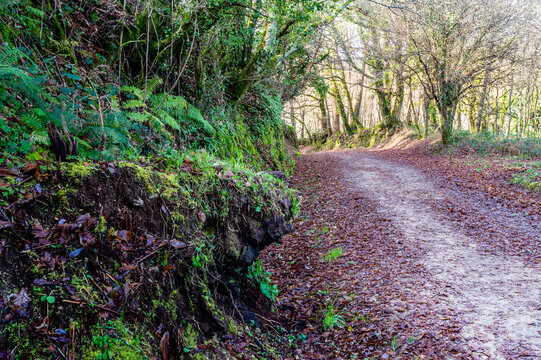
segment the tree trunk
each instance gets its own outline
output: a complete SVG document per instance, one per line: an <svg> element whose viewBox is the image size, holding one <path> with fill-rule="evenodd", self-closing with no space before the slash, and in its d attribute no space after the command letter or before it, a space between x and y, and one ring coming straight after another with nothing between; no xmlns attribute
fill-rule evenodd
<svg viewBox="0 0 541 360"><path fill-rule="evenodd" d="M507 135L508 137L510 135L512 118L512 100L514 85L513 76L511 79L511 86L509 94L508 109L507 114L508 118L508 122Z"/></svg>
<svg viewBox="0 0 541 360"><path fill-rule="evenodd" d="M328 114L326 108L325 100L325 96L324 95L320 93L318 99L321 115L321 125L322 131L324 135L329 135L328 118L327 120Z"/></svg>
<svg viewBox="0 0 541 360"><path fill-rule="evenodd" d="M490 74L490 68L488 65L485 70L485 74L483 82L483 86L480 99L478 111L477 128L477 132L480 132L483 119L485 103L485 100L487 92ZM485 126L483 127L486 131L486 123L485 121Z"/></svg>
<svg viewBox="0 0 541 360"><path fill-rule="evenodd" d="M429 113L429 99L426 93L425 93L423 98L424 106L424 128L425 126L424 133L424 138L427 138L428 134L428 130L429 118L430 114Z"/></svg>
<svg viewBox="0 0 541 360"><path fill-rule="evenodd" d="M291 100L290 105L290 118L293 129L294 127L295 135L297 134L297 129L295 115L293 103Z"/></svg>
<svg viewBox="0 0 541 360"><path fill-rule="evenodd" d="M362 70L363 72L361 77L359 95L356 103L354 112L355 114L355 119L357 119L362 128L363 122L361 118L361 111L363 103L364 85L365 76L364 74L366 66L366 62L363 62L363 66Z"/></svg>
<svg viewBox="0 0 541 360"><path fill-rule="evenodd" d="M334 102L334 117L332 129L333 134L338 134L340 131L340 113L339 113L337 97L335 96L333 96Z"/></svg>
<svg viewBox="0 0 541 360"><path fill-rule="evenodd" d="M343 129L347 134L351 134L352 132L351 128L349 124L347 115L345 109L341 94L338 87L336 83L335 84L335 104L337 108L339 114L342 120Z"/></svg>

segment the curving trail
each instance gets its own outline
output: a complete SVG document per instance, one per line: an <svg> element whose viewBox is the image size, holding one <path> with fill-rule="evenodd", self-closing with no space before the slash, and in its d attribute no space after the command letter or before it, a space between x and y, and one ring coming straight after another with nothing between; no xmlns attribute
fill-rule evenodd
<svg viewBox="0 0 541 360"><path fill-rule="evenodd" d="M343 176L361 192L376 200L378 205L378 212L390 218L404 235L404 240L426 252L421 262L433 277L421 288L417 289L423 295L436 301L438 308L452 308L462 317L461 334L476 357L492 359L525 358L541 358L541 266L527 265L518 257L489 253L479 248L476 239L466 235L452 223L447 221L430 206L430 202L445 201L446 193L418 170L362 152L348 152L334 155L341 159ZM493 210L501 216L498 220L505 224L519 224L515 215L498 209ZM528 232L541 240L539 229Z"/></svg>
<svg viewBox="0 0 541 360"><path fill-rule="evenodd" d="M306 335L306 341L298 346L296 359L348 359L352 358L397 359L541 359L541 263L539 255L541 240L541 223L538 218L517 212L466 186L448 186L448 181L439 175L426 172L422 164L399 161L386 152L351 150L305 155L299 159L297 170L292 179L293 185L302 191L304 199L302 212L295 226L296 232L284 241L285 246L269 249L263 255L263 261L273 274L281 290L278 307L290 323ZM346 320L347 327L330 331L321 325L328 304L333 304ZM326 261L324 256L337 247L343 248L343 255L334 261ZM515 244L524 244L516 251L505 251ZM459 211L461 218L453 217Z"/></svg>

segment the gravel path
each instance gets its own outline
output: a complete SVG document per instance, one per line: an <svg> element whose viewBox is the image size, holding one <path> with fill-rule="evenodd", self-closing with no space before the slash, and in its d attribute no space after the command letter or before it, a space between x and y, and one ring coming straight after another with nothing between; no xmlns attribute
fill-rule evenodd
<svg viewBox="0 0 541 360"><path fill-rule="evenodd" d="M491 202L476 203L465 193L450 194L417 169L378 157L376 153L352 151L332 153L330 157L338 157L342 165L342 173L346 181L353 187L376 202L378 212L390 219L404 235L404 240L424 254L420 263L431 275L431 279L417 288L405 278L404 285L429 299L439 309L453 309L460 317L449 321L459 321L462 329L460 334L467 343L475 359L541 359L541 270L539 265L525 265L519 256L511 256L493 251L487 251L486 244L480 244L477 239L464 233L458 225L448 220L431 205L452 196L462 197L479 208L479 212L491 212L502 226L522 227L523 232L541 240L538 226L527 223L501 208L490 209Z"/></svg>

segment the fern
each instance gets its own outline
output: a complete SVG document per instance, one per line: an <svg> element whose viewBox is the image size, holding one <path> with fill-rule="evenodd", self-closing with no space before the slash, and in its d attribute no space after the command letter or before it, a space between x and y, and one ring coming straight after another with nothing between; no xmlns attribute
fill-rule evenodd
<svg viewBox="0 0 541 360"><path fill-rule="evenodd" d="M26 125L34 132L41 132L46 130L46 121L44 117L40 117L35 114L26 114L21 117L21 122Z"/></svg>
<svg viewBox="0 0 541 360"><path fill-rule="evenodd" d="M165 111L158 108L157 112L157 116L167 125L173 129L178 131L180 128L178 121L170 115Z"/></svg>
<svg viewBox="0 0 541 360"><path fill-rule="evenodd" d="M153 107L161 106L162 109L178 122L190 123L198 127L203 129L203 131L209 135L214 136L215 134L215 130L209 122L205 120L199 110L194 106L190 104L181 96L173 96L165 94L153 95L150 99Z"/></svg>
<svg viewBox="0 0 541 360"><path fill-rule="evenodd" d="M79 147L82 147L87 150L92 148L90 144L86 141L82 139L81 138L76 136L78 143Z"/></svg>
<svg viewBox="0 0 541 360"><path fill-rule="evenodd" d="M169 136L167 137L171 138L171 134L165 129L165 125L158 117L151 115L149 119L149 123L151 127L152 128L162 135Z"/></svg>
<svg viewBox="0 0 541 360"><path fill-rule="evenodd" d="M147 81L146 87L146 91L147 97L145 100L147 100L150 96L154 94L155 90L161 85L163 84L163 80L159 77L153 77Z"/></svg>
<svg viewBox="0 0 541 360"><path fill-rule="evenodd" d="M100 122L87 122L84 126L82 131L81 131L80 135L86 135L89 141L89 147L93 143L97 145L101 143L104 134L106 136L106 140L113 144L117 145L122 144L126 144L129 142L129 138L125 128L123 126L112 124L104 124L103 128Z"/></svg>
<svg viewBox="0 0 541 360"><path fill-rule="evenodd" d="M195 107L190 105L187 109L185 114L186 118L196 123L203 128L203 129L207 134L211 135L215 135L215 130L209 122L205 120L199 110Z"/></svg>
<svg viewBox="0 0 541 360"><path fill-rule="evenodd" d="M121 91L132 94L133 95L139 100L144 100L144 91L136 87L132 86L123 86L122 88L121 86Z"/></svg>
<svg viewBox="0 0 541 360"><path fill-rule="evenodd" d="M59 53L64 54L71 55L73 50L72 49L80 46L80 43L76 41L64 39L59 41L53 39L49 39L49 40Z"/></svg>
<svg viewBox="0 0 541 360"><path fill-rule="evenodd" d="M22 59L28 59L27 55L19 49L14 47L8 43L0 47L0 64L7 66L14 66L19 64Z"/></svg>
<svg viewBox="0 0 541 360"><path fill-rule="evenodd" d="M125 109L144 108L146 108L146 103L141 100L137 99L131 99L133 100L128 100L123 103Z"/></svg>
<svg viewBox="0 0 541 360"><path fill-rule="evenodd" d="M50 145L50 140L48 135L47 132L38 132L40 133L35 133L31 134L31 138L34 144L43 145L47 146Z"/></svg>
<svg viewBox="0 0 541 360"><path fill-rule="evenodd" d="M169 95L169 96L165 93L161 94L155 95L150 99L154 107L161 105L163 109L169 110L181 108L185 108L188 106L188 102L181 96L175 96Z"/></svg>
<svg viewBox="0 0 541 360"><path fill-rule="evenodd" d="M40 9L31 6L27 6L25 7L29 14L33 15L38 18L41 18L45 16L45 12Z"/></svg>
<svg viewBox="0 0 541 360"><path fill-rule="evenodd" d="M144 122L148 121L151 116L151 114L147 112L142 113L138 112L127 112L126 115L128 118L129 119L136 122Z"/></svg>
<svg viewBox="0 0 541 360"><path fill-rule="evenodd" d="M42 92L42 90L35 79L24 71L16 67L4 64L0 64L0 87L6 87L6 88L16 92L20 92L35 103L38 107L45 108L39 96Z"/></svg>
<svg viewBox="0 0 541 360"><path fill-rule="evenodd" d="M123 105L126 110L141 109L146 109L142 112L132 111L127 111L126 116L131 120L137 122L149 122L150 126L158 130L163 134L167 133L166 126L177 131L181 131L181 123L190 124L203 130L207 135L214 136L216 132L210 123L204 119L199 110L194 106L190 104L181 96L175 96L164 93L155 95L154 93L159 86L163 84L162 78L155 77L147 81L147 97L145 98L144 90L134 86L123 86L120 90L133 98L125 101Z"/></svg>

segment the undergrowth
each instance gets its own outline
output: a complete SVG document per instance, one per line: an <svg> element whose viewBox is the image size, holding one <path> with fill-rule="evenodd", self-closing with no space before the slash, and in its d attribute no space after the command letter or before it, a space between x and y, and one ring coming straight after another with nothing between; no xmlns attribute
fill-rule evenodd
<svg viewBox="0 0 541 360"><path fill-rule="evenodd" d="M362 147L371 147L380 143L394 134L399 129L389 129L382 125L378 125L372 128L364 128L352 134L341 133L329 135L316 133L309 139L304 139L300 141L299 145L304 146L310 146L315 151L324 151L342 149L346 149Z"/></svg>
<svg viewBox="0 0 541 360"><path fill-rule="evenodd" d="M455 132L452 147L472 151L481 154L515 155L523 157L541 157L541 139L537 138L520 137L516 136L506 136L495 134L488 132L474 133L466 131Z"/></svg>
<svg viewBox="0 0 541 360"><path fill-rule="evenodd" d="M181 151L203 149L223 159L234 159L258 170L271 168L291 172L293 161L285 146L285 128L281 119L282 105L279 92L262 85L254 86L248 90L243 101L234 103L218 102L223 89L209 88L208 92L189 101L187 96L168 91L168 86L160 75L151 76L144 83L116 78L110 63L115 55L104 49L101 53L94 51L95 44L90 44L88 49L81 44L84 33L73 32L76 39L38 41L46 34L55 34L59 26L57 16L66 16L66 20L94 7L98 9L105 4L84 5L67 2L63 14L44 4L45 12L26 5L28 1L18 4L6 4L1 10L2 23L0 56L0 146L2 153L0 165L10 167L30 160L54 158L48 133L50 124L75 137L78 145L78 158L85 160L111 161L121 159L130 160L139 156L156 156L171 150ZM20 36L12 36L15 28L21 29ZM104 33L104 37L115 34Z"/></svg>

